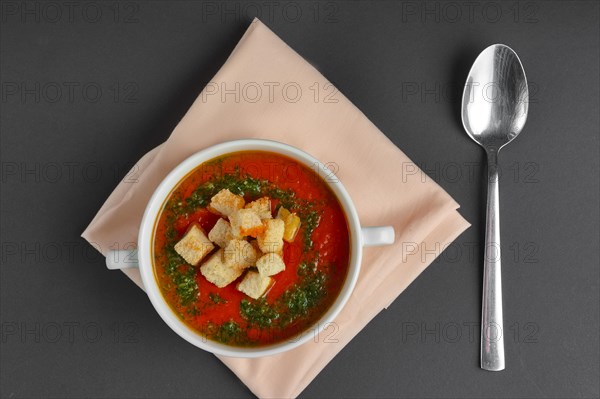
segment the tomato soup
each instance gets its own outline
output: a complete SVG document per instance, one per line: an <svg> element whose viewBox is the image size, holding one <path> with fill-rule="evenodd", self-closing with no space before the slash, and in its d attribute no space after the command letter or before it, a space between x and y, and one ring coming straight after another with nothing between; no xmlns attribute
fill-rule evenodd
<svg viewBox="0 0 600 399"><path fill-rule="evenodd" d="M165 300L184 323L206 338L234 346L265 346L291 339L315 325L336 299L345 281L349 265L350 241L347 219L339 202L321 175L323 171L314 170L293 159L275 153L259 151L244 151L225 155L202 164L180 181L167 198L154 228L153 256L155 277ZM282 207L300 217L300 226L292 242L284 241L281 257L285 264L285 269L271 277L269 288L256 300L237 289L243 275L221 289L206 279L200 269L204 260L197 265L188 264L174 248L193 224L208 233L222 216L208 206L216 194L225 189L249 202L268 197L274 218ZM251 265L245 273L250 273L257 268ZM219 250L216 245L211 255Z"/></svg>

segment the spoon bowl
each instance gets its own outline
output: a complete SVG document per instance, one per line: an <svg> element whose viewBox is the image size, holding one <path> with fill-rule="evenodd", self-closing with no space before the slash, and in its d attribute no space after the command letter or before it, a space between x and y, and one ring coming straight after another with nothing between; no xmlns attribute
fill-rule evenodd
<svg viewBox="0 0 600 399"><path fill-rule="evenodd" d="M521 132L527 119L528 109L528 87L524 69L518 56L510 47L500 44L495 44L482 51L475 61L469 73L463 94L461 115L464 128L470 137L485 149L488 161L488 183L484 261L481 336L481 368L492 371L499 371L505 368L502 301L500 239L499 195L498 178L498 152Z"/></svg>
<svg viewBox="0 0 600 399"><path fill-rule="evenodd" d="M462 101L462 120L465 130L472 139L487 150L495 149L497 151L515 138L521 131L526 121L528 112L528 87L524 69L518 56L510 47L500 44L495 44L482 51L475 61L469 73L464 89Z"/></svg>

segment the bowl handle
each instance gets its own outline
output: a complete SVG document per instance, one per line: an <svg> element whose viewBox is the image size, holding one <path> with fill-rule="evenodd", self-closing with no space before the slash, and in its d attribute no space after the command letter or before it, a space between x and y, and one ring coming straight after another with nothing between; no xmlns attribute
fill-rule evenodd
<svg viewBox="0 0 600 399"><path fill-rule="evenodd" d="M131 268L138 268L139 266L138 262L137 249L133 249L129 250L113 250L108 252L106 256L106 262L107 268L113 270Z"/></svg>
<svg viewBox="0 0 600 399"><path fill-rule="evenodd" d="M395 239L395 234L394 230L392 226L377 226L375 227L361 227L362 245L365 247L376 246L389 245L394 243Z"/></svg>
<svg viewBox="0 0 600 399"><path fill-rule="evenodd" d="M395 239L395 233L393 227L389 226L379 226L375 227L361 227L362 244L366 247L388 245L393 244ZM137 249L130 250L113 250L108 252L106 258L107 269L114 270L129 268L135 268L139 267L137 253Z"/></svg>

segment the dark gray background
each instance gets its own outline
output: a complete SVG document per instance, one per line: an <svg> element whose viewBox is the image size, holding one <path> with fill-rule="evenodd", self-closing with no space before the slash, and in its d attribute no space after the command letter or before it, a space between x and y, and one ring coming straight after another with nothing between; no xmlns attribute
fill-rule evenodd
<svg viewBox="0 0 600 399"><path fill-rule="evenodd" d="M107 271L101 257L79 237L102 203L139 157L165 139L202 88L224 62L258 10L264 22L325 75L389 137L462 205L460 212L473 225L386 310L376 317L323 371L303 393L302 397L599 397L599 7L596 1L464 2L257 2L250 8L242 2L159 1L19 2L3 1L2 6L1 51L2 262L1 275L1 397L249 397L250 391L213 356L186 344L162 322L143 293L121 273ZM463 133L458 111L462 85L472 61L483 48L498 41L512 46L520 55L531 85L530 115L524 131L502 154L501 202L505 325L507 369L500 373L483 372L478 366L484 185L483 152Z"/></svg>

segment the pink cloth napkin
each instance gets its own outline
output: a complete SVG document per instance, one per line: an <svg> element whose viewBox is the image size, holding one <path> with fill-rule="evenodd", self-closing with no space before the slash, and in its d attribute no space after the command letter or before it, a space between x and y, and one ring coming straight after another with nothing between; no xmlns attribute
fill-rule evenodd
<svg viewBox="0 0 600 399"><path fill-rule="evenodd" d="M127 180L120 183L104 204L82 236L105 254L116 241L123 246L136 240L142 214L153 191L170 170L193 153L217 143L240 138L259 138L277 140L303 149L325 163L332 162L338 167L336 173L352 197L363 225L393 225L396 232L396 242L393 246L366 248L358 283L348 303L335 321L337 329L284 354L256 359L246 359L219 357L257 396L265 398L296 397L340 350L377 314L386 307L435 259L439 252L470 225L456 211L459 205L431 179L424 181L418 167L385 137L354 105L331 85L319 72L288 46L260 21L255 19L221 69L204 89L166 142L149 152L135 165ZM141 287L139 271L130 269L123 271Z"/></svg>

